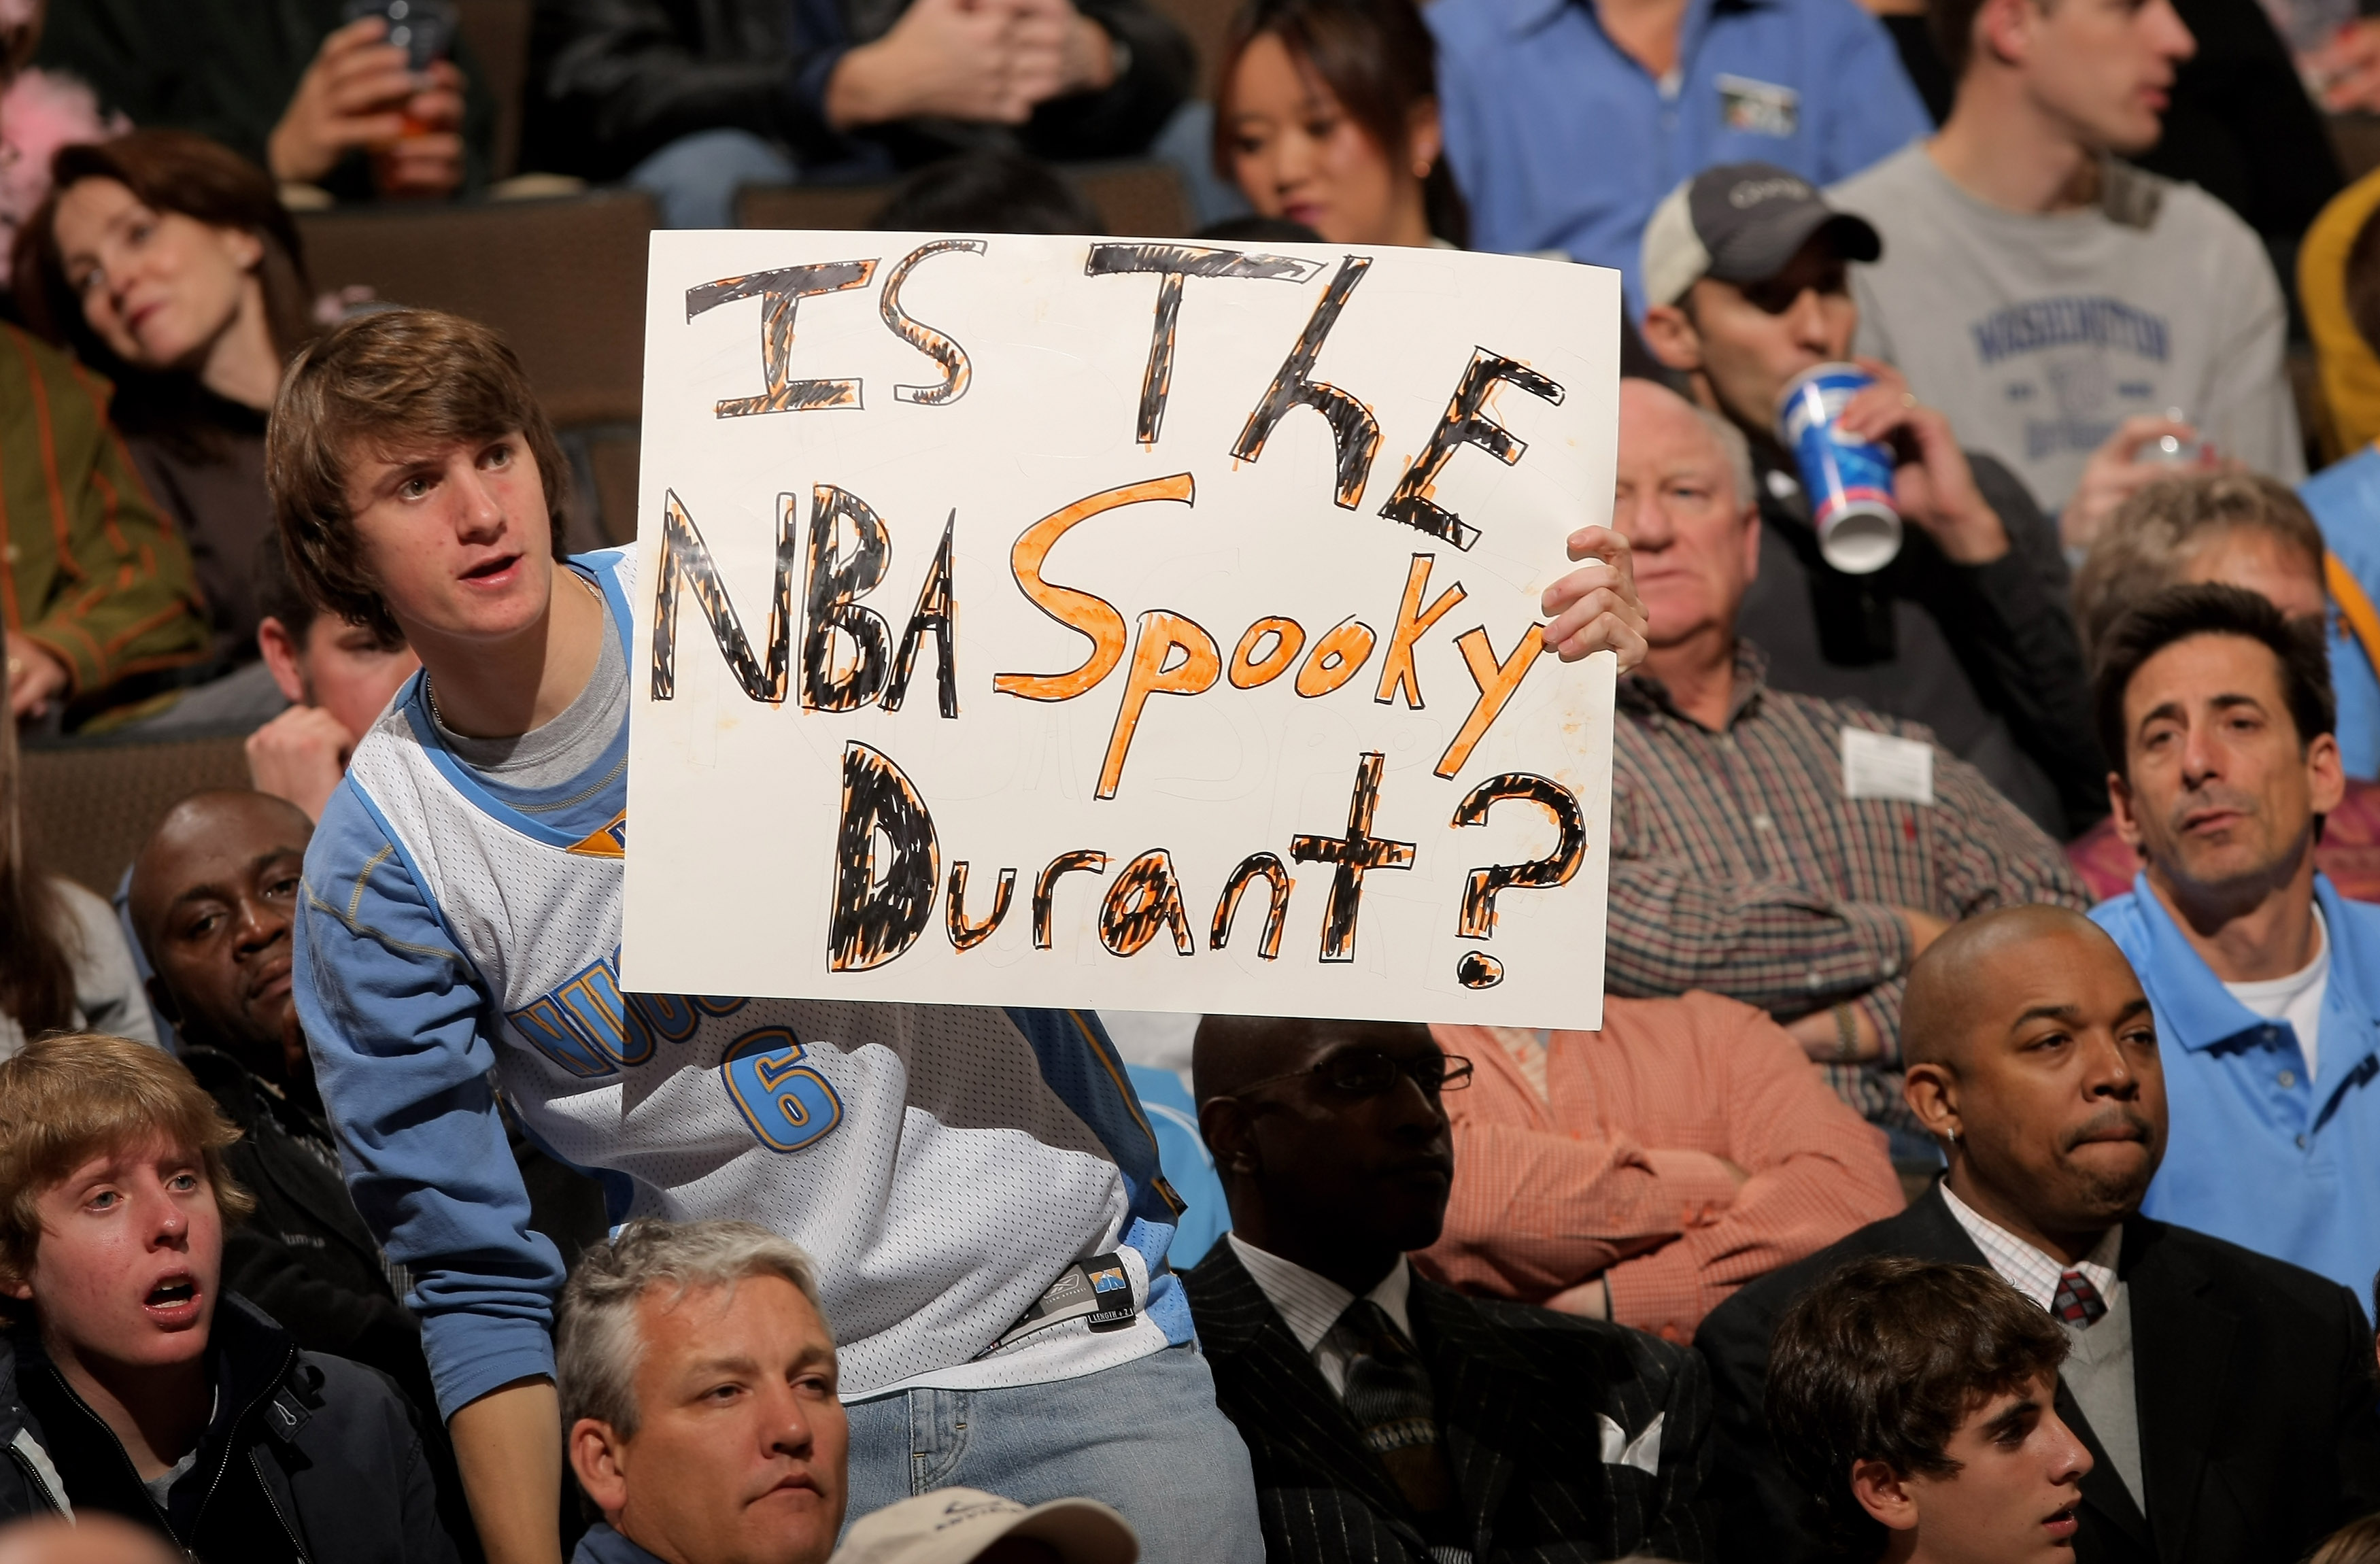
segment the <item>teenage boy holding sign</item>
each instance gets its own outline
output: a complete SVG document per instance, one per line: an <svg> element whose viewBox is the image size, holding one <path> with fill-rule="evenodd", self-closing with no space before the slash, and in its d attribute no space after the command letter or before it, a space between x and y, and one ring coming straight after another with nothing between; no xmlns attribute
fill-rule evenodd
<svg viewBox="0 0 2380 1564"><path fill-rule="evenodd" d="M490 1073L530 1132L565 1159L603 1170L616 1215L759 1219L817 1256L851 1408L851 1516L955 1482L1029 1503L1088 1494L1124 1510L1157 1564L1262 1557L1246 1453L1220 1412L1166 1254L1175 1215L1145 1118L1088 1012L620 994L615 967L621 916L633 552L560 559L562 457L512 354L484 327L432 312L395 310L354 320L299 356L284 382L268 437L268 477L288 558L309 594L335 612L402 634L424 665L358 747L309 849L295 982L323 1096L345 1148L357 1205L415 1282L429 1354L479 1527L494 1564L553 1564L561 1449L547 1322L564 1272L552 1243L530 1230ZM1569 661L1609 649L1627 669L1646 647L1625 540L1593 526L1568 539L1575 569L1546 591L1546 646Z"/></svg>

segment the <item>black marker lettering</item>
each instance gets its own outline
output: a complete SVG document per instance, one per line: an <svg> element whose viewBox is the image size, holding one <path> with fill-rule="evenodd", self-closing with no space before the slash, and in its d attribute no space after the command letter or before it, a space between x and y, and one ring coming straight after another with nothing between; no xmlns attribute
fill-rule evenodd
<svg viewBox="0 0 2380 1564"><path fill-rule="evenodd" d="M856 601L879 585L890 563L891 544L885 526L865 501L833 485L820 484L814 487L808 539L808 585L802 654L802 705L807 710L851 711L874 700L884 685L889 666L890 631L881 617ZM838 520L849 519L856 536L847 557L837 547ZM836 632L848 635L856 649L852 662L838 667ZM783 496L788 529L794 496Z"/></svg>
<svg viewBox="0 0 2380 1564"><path fill-rule="evenodd" d="M1031 901L1033 918L1033 943L1037 949L1052 949L1051 927L1051 907L1056 881L1066 873L1080 872L1104 875L1108 862L1108 855L1095 850L1075 850L1059 855L1038 876Z"/></svg>
<svg viewBox="0 0 2380 1564"><path fill-rule="evenodd" d="M1319 263L1293 258L1183 244L1094 244L1086 264L1087 276L1157 273L1160 277L1150 352L1139 401L1136 437L1146 446L1157 443L1169 391L1184 279L1191 276L1306 282L1321 271Z"/></svg>
<svg viewBox="0 0 2380 1564"><path fill-rule="evenodd" d="M947 934L955 951L965 952L990 939L1010 909L1016 876L1014 868L1002 868L998 878L991 913L980 923L969 923L964 909L965 895L969 874L969 864L963 860L953 864L945 906Z"/></svg>
<svg viewBox="0 0 2380 1564"><path fill-rule="evenodd" d="M1557 406L1564 400L1564 389L1550 379L1509 359L1476 347L1454 394L1425 449L1414 461L1378 514L1452 542L1459 549L1468 551L1480 536L1477 528L1436 503L1433 494L1437 479L1449 458L1463 444L1477 446L1508 466L1516 464L1527 447L1481 407L1495 384L1506 381Z"/></svg>
<svg viewBox="0 0 2380 1564"><path fill-rule="evenodd" d="M1343 260L1276 377L1250 416L1231 454L1238 460L1255 463L1279 419L1293 406L1308 406L1321 414L1331 428L1336 454L1334 503L1353 509L1359 503L1381 437L1378 420L1366 406L1340 388L1309 378L1324 342L1372 261L1350 255Z"/></svg>
<svg viewBox="0 0 2380 1564"><path fill-rule="evenodd" d="M946 523L945 533L921 588L917 607L903 635L880 703L885 711L897 711L904 702L919 648L928 634L935 638L939 650L938 695L940 714L944 718L957 718L959 711L954 660L952 561L955 512L953 508Z"/></svg>
<svg viewBox="0 0 2380 1564"><path fill-rule="evenodd" d="M1516 864L1486 866L1470 870L1461 904L1457 933L1463 938L1487 940L1495 930L1497 895L1507 887L1552 888L1566 884L1581 866L1587 837L1583 811L1572 791L1544 776L1516 772L1495 775L1479 783L1462 800L1450 824L1458 827L1484 824L1492 806L1504 800L1524 800L1544 808L1554 819L1560 834L1555 849L1540 858Z"/></svg>
<svg viewBox="0 0 2380 1564"><path fill-rule="evenodd" d="M865 286L873 275L876 259L795 266L722 279L688 288L686 297L687 321L719 306L753 297L761 298L761 346L766 392L763 395L723 399L714 405L718 418L832 407L860 407L862 385L858 379L792 379L790 367L796 309L800 298Z"/></svg>
<svg viewBox="0 0 2380 1564"><path fill-rule="evenodd" d="M1194 954L1196 943L1189 926L1178 881L1168 852L1154 848L1135 858L1120 872L1102 903L1099 923L1101 942L1115 955L1129 957L1146 947L1161 928L1170 927L1178 954Z"/></svg>
<svg viewBox="0 0 2380 1564"><path fill-rule="evenodd" d="M1225 949L1240 901L1249 885L1259 877L1269 882L1269 906L1257 954L1263 960L1276 960L1293 882L1280 857L1269 852L1258 852L1243 860L1229 876L1216 907L1209 934L1209 949Z"/></svg>
<svg viewBox="0 0 2380 1564"><path fill-rule="evenodd" d="M785 699L789 655L791 585L795 548L791 523L792 495L781 497L784 519L780 527L766 665L757 660L709 551L677 494L665 491L661 567L657 583L650 673L652 699L674 698L677 611L681 590L693 595L728 666L750 700L774 704Z"/></svg>
<svg viewBox="0 0 2380 1564"><path fill-rule="evenodd" d="M834 972L868 970L896 959L913 944L930 916L940 858L934 828L920 794L898 766L876 749L850 741L844 753L842 806L835 852L836 874L829 936L829 967ZM891 845L889 862L879 865L876 845L880 836Z"/></svg>
<svg viewBox="0 0 2380 1564"><path fill-rule="evenodd" d="M951 337L909 317L899 301L900 290L913 269L924 261L941 254L962 251L984 254L987 243L980 239L948 239L930 242L918 248L899 262L886 280L879 302L883 320L895 333L942 366L944 379L938 385L894 384L892 394L895 401L931 406L948 406L964 396L971 381L971 365L965 348Z"/></svg>
<svg viewBox="0 0 2380 1564"><path fill-rule="evenodd" d="M1292 837L1292 857L1298 862L1328 862L1337 865L1322 924L1319 959L1326 963L1353 961L1363 876L1371 869L1410 869L1415 862L1415 843L1372 838L1370 830L1384 767L1384 752L1365 752L1360 756L1344 839L1305 834Z"/></svg>
<svg viewBox="0 0 2380 1564"><path fill-rule="evenodd" d="M1467 595L1459 582L1448 587L1425 610L1423 606L1435 555L1419 553L1413 555L1396 622L1375 697L1377 703L1390 704L1401 689L1409 709L1424 709L1414 650L1421 637Z"/></svg>

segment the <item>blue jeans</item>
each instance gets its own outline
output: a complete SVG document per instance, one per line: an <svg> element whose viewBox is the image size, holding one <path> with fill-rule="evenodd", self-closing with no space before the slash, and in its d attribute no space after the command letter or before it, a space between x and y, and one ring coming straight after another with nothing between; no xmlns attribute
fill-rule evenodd
<svg viewBox="0 0 2380 1564"><path fill-rule="evenodd" d="M796 181L795 168L782 151L756 135L738 129L721 128L688 134L660 148L628 172L625 182L655 197L664 228L724 228L734 226L734 200L737 188L746 184L788 184Z"/></svg>
<svg viewBox="0 0 2380 1564"><path fill-rule="evenodd" d="M909 1497L953 1485L982 1489L1029 1505L1069 1497L1096 1497L1122 1510L1140 1535L1143 1564L1261 1564L1264 1558L1249 1458L1236 1429L1216 1406L1211 1372L1195 1346L1184 1344L1088 1376L1035 1386L972 1391L915 1389L850 1405L849 1498L845 1522Z"/></svg>

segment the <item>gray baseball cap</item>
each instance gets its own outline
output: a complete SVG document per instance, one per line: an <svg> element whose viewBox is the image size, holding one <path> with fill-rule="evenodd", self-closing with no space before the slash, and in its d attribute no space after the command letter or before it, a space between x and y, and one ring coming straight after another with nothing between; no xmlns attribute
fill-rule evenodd
<svg viewBox="0 0 2380 1564"><path fill-rule="evenodd" d="M1647 224L1642 245L1641 267L1649 305L1674 304L1703 277L1740 285L1762 282L1780 271L1815 233L1828 230L1843 260L1872 263L1881 255L1881 237L1864 218L1831 208L1814 186L1786 169L1763 162L1714 166L1678 186L1659 204Z"/></svg>

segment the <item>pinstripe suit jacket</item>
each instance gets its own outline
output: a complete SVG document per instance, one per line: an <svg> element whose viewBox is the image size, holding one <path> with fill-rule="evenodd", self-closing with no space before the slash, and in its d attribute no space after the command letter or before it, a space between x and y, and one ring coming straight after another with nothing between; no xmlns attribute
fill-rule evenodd
<svg viewBox="0 0 2380 1564"><path fill-rule="evenodd" d="M1437 1394L1439 1421L1477 1564L1572 1564L1645 1552L1694 1564L1706 1557L1707 1527L1701 1500L1711 1398L1706 1370L1693 1352L1633 1330L1503 1302L1468 1298L1415 1275L1407 1310ZM1221 1405L1249 1446L1269 1564L1427 1564L1428 1548L1402 1496L1364 1447L1341 1400L1228 1244L1220 1244L1184 1279ZM1662 1417L1658 1475L1604 1461L1600 1413L1632 1440Z"/></svg>

